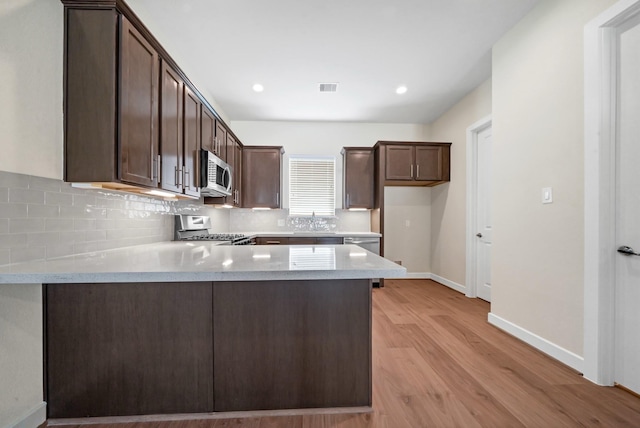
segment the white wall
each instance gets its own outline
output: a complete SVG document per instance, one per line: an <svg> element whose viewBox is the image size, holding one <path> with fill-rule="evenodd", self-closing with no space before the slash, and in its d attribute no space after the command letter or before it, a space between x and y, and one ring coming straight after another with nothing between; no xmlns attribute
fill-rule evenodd
<svg viewBox="0 0 640 428"><path fill-rule="evenodd" d="M41 284L1 284L0 290L0 427L11 426L25 417L35 408L43 405L43 374L42 311L42 297ZM44 418L36 423L42 423Z"/></svg>
<svg viewBox="0 0 640 428"><path fill-rule="evenodd" d="M432 188L424 187L408 187L385 187L384 191L385 203L384 233L385 239L385 257L393 261L401 261L403 266L407 268L409 273L418 274L427 274L431 272L431 202Z"/></svg>
<svg viewBox="0 0 640 428"><path fill-rule="evenodd" d="M493 280L492 313L565 349L579 355L583 353L583 190L584 171L583 132L583 30L585 24L612 4L614 0L542 0L527 16L503 37L493 48L493 202L494 224L492 270ZM541 204L541 187L553 186L553 204Z"/></svg>
<svg viewBox="0 0 640 428"><path fill-rule="evenodd" d="M432 187L431 204L431 272L464 287L466 270L466 244L465 240L466 216L466 129L478 120L491 114L491 78L483 83L430 125L429 139L433 141L445 141L452 142L451 151L451 182Z"/></svg>
<svg viewBox="0 0 640 428"><path fill-rule="evenodd" d="M200 84L206 75L207 69L202 67L198 62L188 62L183 55L181 50L175 39L175 29L173 28L161 25L153 19L152 8L157 6L150 2L134 0L125 0L128 5L149 30L166 51L188 77L191 82L207 100L225 123L229 124L229 119L225 112L213 97L212 93L206 89L204 85ZM212 43L210 51L205 54L209 55L215 55L215 47ZM215 25L213 17L210 25ZM190 7L186 3L184 7ZM176 5L176 9L180 8Z"/></svg>
<svg viewBox="0 0 640 428"><path fill-rule="evenodd" d="M6 0L0 3L0 93L2 97L0 104L0 145L2 152L0 159L0 170L53 178L62 179L63 142L62 135L63 124L62 95L63 55L63 6L60 1L24 0Z"/></svg>

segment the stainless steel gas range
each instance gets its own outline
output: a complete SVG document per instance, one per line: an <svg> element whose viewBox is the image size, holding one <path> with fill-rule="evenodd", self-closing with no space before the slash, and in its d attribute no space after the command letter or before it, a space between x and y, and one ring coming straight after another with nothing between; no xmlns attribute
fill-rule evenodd
<svg viewBox="0 0 640 428"><path fill-rule="evenodd" d="M233 233L210 233L211 224L209 216L191 215L176 215L174 226L174 240L179 241L217 241L221 244L226 245L255 245L255 239L249 236L243 234Z"/></svg>

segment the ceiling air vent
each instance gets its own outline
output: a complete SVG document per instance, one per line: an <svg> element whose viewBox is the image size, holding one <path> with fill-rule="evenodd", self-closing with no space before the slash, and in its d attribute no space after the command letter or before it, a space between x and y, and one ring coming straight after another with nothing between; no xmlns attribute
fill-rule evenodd
<svg viewBox="0 0 640 428"><path fill-rule="evenodd" d="M338 83L319 83L319 91L322 92L337 92Z"/></svg>

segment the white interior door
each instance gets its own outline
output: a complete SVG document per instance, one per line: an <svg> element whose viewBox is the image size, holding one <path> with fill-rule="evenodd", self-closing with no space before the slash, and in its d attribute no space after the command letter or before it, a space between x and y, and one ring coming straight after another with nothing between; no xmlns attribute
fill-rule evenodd
<svg viewBox="0 0 640 428"><path fill-rule="evenodd" d="M492 231L491 202L491 161L492 139L492 128L488 127L479 132L477 136L477 222L476 235L477 239L476 272L476 293L479 298L487 301L491 301L491 253Z"/></svg>
<svg viewBox="0 0 640 428"><path fill-rule="evenodd" d="M616 258L615 311L615 382L640 394L640 256L632 252L640 252L640 30L639 19L635 19L620 29L620 53L618 88L618 106L617 123L618 127L617 152L616 242L618 247L626 246L632 249L619 248Z"/></svg>

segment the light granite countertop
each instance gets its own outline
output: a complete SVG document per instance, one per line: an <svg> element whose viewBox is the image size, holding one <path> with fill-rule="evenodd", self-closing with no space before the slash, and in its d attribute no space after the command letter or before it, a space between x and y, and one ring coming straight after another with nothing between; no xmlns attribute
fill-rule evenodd
<svg viewBox="0 0 640 428"><path fill-rule="evenodd" d="M371 232L363 232L321 231L268 231L264 232L245 232L244 234L248 236L265 237L310 237L308 236L317 237L363 237L361 238L370 237L381 237L381 233Z"/></svg>
<svg viewBox="0 0 640 428"><path fill-rule="evenodd" d="M354 245L295 245L229 246L200 241L196 242L164 242L70 256L51 260L0 266L0 283L87 283L122 282L248 281L356 279L371 278L399 278L407 276L405 268Z"/></svg>

